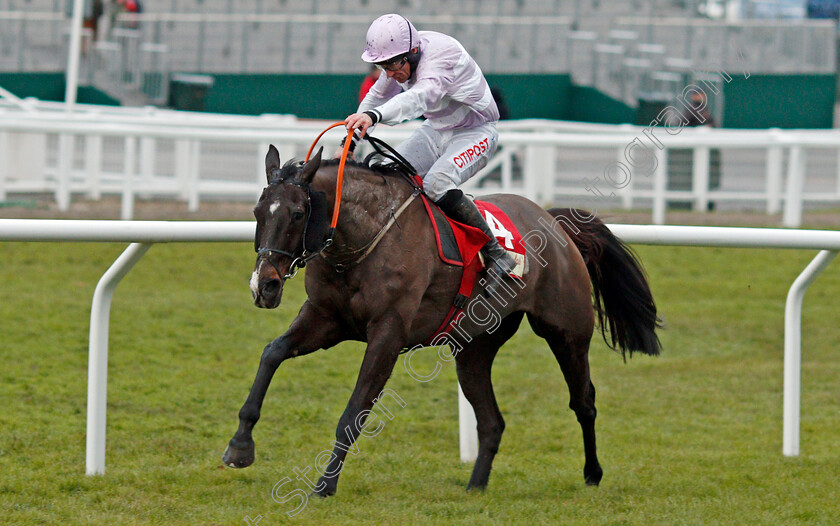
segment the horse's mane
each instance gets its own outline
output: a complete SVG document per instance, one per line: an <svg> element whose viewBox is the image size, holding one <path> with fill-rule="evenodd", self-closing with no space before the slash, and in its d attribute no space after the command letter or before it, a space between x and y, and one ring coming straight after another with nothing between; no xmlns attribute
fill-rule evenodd
<svg viewBox="0 0 840 526"><path fill-rule="evenodd" d="M409 173L399 164L391 162L373 162L370 157L361 162L347 158L346 166L368 169L378 175L391 176L410 176L415 175ZM322 166L335 166L340 163L340 159L329 159L322 162Z"/></svg>
<svg viewBox="0 0 840 526"><path fill-rule="evenodd" d="M301 171L303 165L303 161L297 158L292 158L285 163L281 168L277 176L271 179L271 183L277 182L281 182L294 177Z"/></svg>
<svg viewBox="0 0 840 526"><path fill-rule="evenodd" d="M385 176L408 177L414 176L397 163L372 162L370 157L363 162L347 159L345 166L360 168L370 170L375 174ZM298 158L292 158L285 163L280 170L277 179L279 181L292 178L300 172L304 164L302 160ZM321 167L338 166L341 159L326 159L321 162Z"/></svg>

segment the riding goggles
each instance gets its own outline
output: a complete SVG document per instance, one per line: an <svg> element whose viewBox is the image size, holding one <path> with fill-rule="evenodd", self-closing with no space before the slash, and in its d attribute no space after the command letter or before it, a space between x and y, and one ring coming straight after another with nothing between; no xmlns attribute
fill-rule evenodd
<svg viewBox="0 0 840 526"><path fill-rule="evenodd" d="M378 63L377 62L376 67L383 71L395 72L401 68L407 61L407 55L403 55L389 61Z"/></svg>

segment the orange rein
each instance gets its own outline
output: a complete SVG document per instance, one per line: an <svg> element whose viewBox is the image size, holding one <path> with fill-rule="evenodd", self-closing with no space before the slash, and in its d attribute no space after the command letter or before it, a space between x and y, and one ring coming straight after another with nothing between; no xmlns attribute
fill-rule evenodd
<svg viewBox="0 0 840 526"><path fill-rule="evenodd" d="M352 141L354 130L349 130L344 145L340 160L336 185L336 190L333 214L330 227L334 231L337 224L341 199L344 170L347 157ZM309 149L304 162L308 162L313 150L321 138L325 133L333 128L340 126L345 125L345 121L340 121L331 125L319 134Z"/></svg>

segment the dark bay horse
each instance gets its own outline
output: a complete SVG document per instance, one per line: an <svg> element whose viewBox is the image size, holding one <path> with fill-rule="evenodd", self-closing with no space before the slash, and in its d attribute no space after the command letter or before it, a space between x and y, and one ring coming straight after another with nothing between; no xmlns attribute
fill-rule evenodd
<svg viewBox="0 0 840 526"><path fill-rule="evenodd" d="M365 420L384 388L402 351L426 343L443 323L459 287L462 269L440 262L435 237L421 199L409 201L416 190L405 179L356 163L347 163L339 217L333 236L327 223L334 206L338 161L321 161L320 152L308 163L287 163L281 168L277 150L271 145L266 160L267 185L254 210L257 221L255 244L258 256L251 283L256 306L275 309L281 301L284 283L308 257L305 285L308 298L286 333L265 346L251 391L239 414L239 427L224 453L223 462L230 467L247 467L254 461L253 430L274 371L283 362L351 339L368 343L356 384L337 426L334 452L314 491L321 496L334 495L347 452L364 430ZM506 280L494 296L486 297L477 285L457 328L446 341L455 356L458 380L476 415L480 450L467 488L485 489L505 425L493 392L490 369L499 348L515 333L525 315L535 333L546 340L561 369L570 391L570 405L582 428L585 454L584 477L588 485L597 485L603 476L596 452L595 425L595 389L590 379L588 351L597 318L606 341L621 352L659 354L660 344L655 331L659 326L656 309L644 272L635 257L594 215L571 209L544 210L527 199L512 195L496 195L483 198L506 212L520 233L529 233L528 267L522 280ZM324 250L324 238L334 239Z"/></svg>

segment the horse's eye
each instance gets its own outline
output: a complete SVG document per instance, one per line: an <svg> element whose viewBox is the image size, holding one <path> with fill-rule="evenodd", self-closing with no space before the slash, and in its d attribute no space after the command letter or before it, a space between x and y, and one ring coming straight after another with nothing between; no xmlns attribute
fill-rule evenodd
<svg viewBox="0 0 840 526"><path fill-rule="evenodd" d="M304 217L304 213L300 211L296 211L292 216L292 219L296 221L301 219Z"/></svg>

